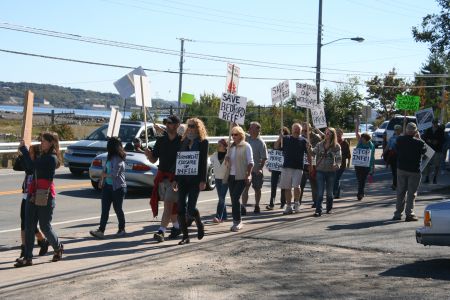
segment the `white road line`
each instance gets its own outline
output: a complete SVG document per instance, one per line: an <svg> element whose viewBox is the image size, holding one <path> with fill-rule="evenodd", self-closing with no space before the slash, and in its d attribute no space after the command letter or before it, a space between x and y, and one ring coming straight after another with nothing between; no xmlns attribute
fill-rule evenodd
<svg viewBox="0 0 450 300"><path fill-rule="evenodd" d="M52 222L52 226L64 225L65 224L76 223L86 221L95 220L99 220L101 216L96 216L98 217L94 217L79 219L65 221L53 223ZM136 210L134 211L124 212L125 215L147 212L151 211L150 207L149 209ZM0 233L5 233L19 231L22 229L20 228L13 228L15 229L2 230ZM218 198L212 198L214 199L209 199L198 201L198 203L204 203L209 202L218 201ZM269 193L271 192L269 191L262 191L262 194ZM110 214L109 217L113 217L117 215L114 214ZM254 193L249 193L249 197L250 196L254 195ZM230 197L225 198L230 200Z"/></svg>

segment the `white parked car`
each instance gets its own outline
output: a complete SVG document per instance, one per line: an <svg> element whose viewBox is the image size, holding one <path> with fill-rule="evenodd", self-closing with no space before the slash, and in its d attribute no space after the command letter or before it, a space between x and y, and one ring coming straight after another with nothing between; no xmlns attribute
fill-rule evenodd
<svg viewBox="0 0 450 300"><path fill-rule="evenodd" d="M389 122L390 121L384 121L380 126L378 129L376 129L372 136L372 142L374 143L375 147L381 146L383 145L383 141L386 129Z"/></svg>
<svg viewBox="0 0 450 300"><path fill-rule="evenodd" d="M450 200L441 202L427 205L424 211L424 226L416 229L416 242L425 245L450 246Z"/></svg>

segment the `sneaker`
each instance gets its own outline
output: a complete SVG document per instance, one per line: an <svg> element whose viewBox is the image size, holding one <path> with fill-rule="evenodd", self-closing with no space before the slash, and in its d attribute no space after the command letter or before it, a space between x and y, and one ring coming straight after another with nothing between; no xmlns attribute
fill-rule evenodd
<svg viewBox="0 0 450 300"><path fill-rule="evenodd" d="M260 207L257 205L255 205L254 212L255 214L259 214L260 212Z"/></svg>
<svg viewBox="0 0 450 300"><path fill-rule="evenodd" d="M158 232L154 234L154 239L158 241L156 242L164 242L164 232L160 230Z"/></svg>
<svg viewBox="0 0 450 300"><path fill-rule="evenodd" d="M126 235L126 231L124 229L122 230L118 230L116 234L115 233L115 237L124 237Z"/></svg>
<svg viewBox="0 0 450 300"><path fill-rule="evenodd" d="M214 217L212 221L214 224L218 224L221 223L221 220L216 217Z"/></svg>
<svg viewBox="0 0 450 300"><path fill-rule="evenodd" d="M401 220L401 216L395 216L391 219L394 221L398 221Z"/></svg>
<svg viewBox="0 0 450 300"><path fill-rule="evenodd" d="M321 215L321 213L319 212L315 212L313 216L316 217L320 217Z"/></svg>
<svg viewBox="0 0 450 300"><path fill-rule="evenodd" d="M100 231L102 230L96 229L98 230L92 230L89 232L91 236L95 237L99 239L103 239L104 237L104 232Z"/></svg>
<svg viewBox="0 0 450 300"><path fill-rule="evenodd" d="M229 229L233 232L237 232L241 229L243 228L243 224L244 223L240 222L237 224L233 224L233 226Z"/></svg>
<svg viewBox="0 0 450 300"><path fill-rule="evenodd" d="M299 213L300 211L300 203L298 202L294 202L294 211L295 213Z"/></svg>
<svg viewBox="0 0 450 300"><path fill-rule="evenodd" d="M63 244L60 244L58 250L54 252L54 255L52 259L52 262L56 262L61 260L63 255L64 249L64 248Z"/></svg>
<svg viewBox="0 0 450 300"><path fill-rule="evenodd" d="M38 244L40 248L39 252L39 256L43 256L44 255L48 252L49 242L47 239L43 239L45 240L38 241Z"/></svg>
<svg viewBox="0 0 450 300"><path fill-rule="evenodd" d="M241 205L241 214L242 216L246 216L247 212L247 211L244 205Z"/></svg>
<svg viewBox="0 0 450 300"><path fill-rule="evenodd" d="M405 222L410 222L417 221L419 220L417 216L413 215L409 215L411 216L407 216L405 219Z"/></svg>
<svg viewBox="0 0 450 300"><path fill-rule="evenodd" d="M181 233L181 229L173 227L171 228L171 232L169 236L167 237L170 239L174 239L178 237Z"/></svg>
<svg viewBox="0 0 450 300"><path fill-rule="evenodd" d="M283 215L286 215L293 214L293 210L291 205L287 205L284 211L283 210Z"/></svg>
<svg viewBox="0 0 450 300"><path fill-rule="evenodd" d="M266 208L266 210L273 210L274 209L274 205L267 205Z"/></svg>

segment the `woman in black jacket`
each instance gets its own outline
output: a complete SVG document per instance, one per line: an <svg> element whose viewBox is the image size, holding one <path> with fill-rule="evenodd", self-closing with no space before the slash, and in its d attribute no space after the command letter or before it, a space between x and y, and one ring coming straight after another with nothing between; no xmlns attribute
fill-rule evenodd
<svg viewBox="0 0 450 300"><path fill-rule="evenodd" d="M185 244L190 242L188 234L187 224L187 220L193 218L196 223L198 231L198 239L201 240L204 235L204 226L201 220L199 212L196 207L197 201L200 191L205 189L207 177L207 169L208 147L207 132L203 122L197 118L192 118L187 120L187 128L183 135L181 148L179 154L187 155L189 153L182 153L190 151L192 155L192 159L187 160L185 166L192 165L193 161L197 163L197 172L195 173L179 167L177 163L176 176L174 184L174 189L179 191L178 206L178 216L180 225L183 235L182 239L179 243L180 245Z"/></svg>

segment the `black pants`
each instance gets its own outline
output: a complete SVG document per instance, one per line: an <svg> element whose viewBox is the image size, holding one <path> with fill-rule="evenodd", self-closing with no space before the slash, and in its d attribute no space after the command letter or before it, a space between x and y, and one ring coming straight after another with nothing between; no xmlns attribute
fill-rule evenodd
<svg viewBox="0 0 450 300"><path fill-rule="evenodd" d="M232 209L233 222L236 224L241 222L241 211L240 198L245 187L245 180L236 180L234 175L230 175L228 181L230 197L231 197Z"/></svg>
<svg viewBox="0 0 450 300"><path fill-rule="evenodd" d="M21 223L21 231L24 231L25 229L25 219L26 201L27 201L26 199L22 199L20 211ZM36 223L36 226L34 230L35 234L40 232L39 231L37 225Z"/></svg>
<svg viewBox="0 0 450 300"><path fill-rule="evenodd" d="M271 191L270 202L270 206L274 206L277 190L277 186L279 182L280 174L281 176L281 171L272 171L271 174ZM285 204L285 194L282 190L281 192L281 196L280 198L281 204Z"/></svg>
<svg viewBox="0 0 450 300"><path fill-rule="evenodd" d="M365 186L367 179L367 177L370 171L370 167L367 167L355 166L355 170L358 184L358 196L363 196L365 195L364 190L365 190Z"/></svg>
<svg viewBox="0 0 450 300"><path fill-rule="evenodd" d="M178 216L186 216L186 212L191 219L198 214L198 210L196 206L200 191L199 184L200 182L196 180L191 181L189 180L180 180L178 187Z"/></svg>
<svg viewBox="0 0 450 300"><path fill-rule="evenodd" d="M390 163L392 174L392 183L396 188L397 184L397 157L393 157L395 158L391 159Z"/></svg>

